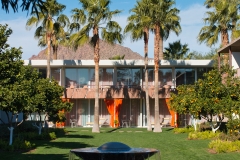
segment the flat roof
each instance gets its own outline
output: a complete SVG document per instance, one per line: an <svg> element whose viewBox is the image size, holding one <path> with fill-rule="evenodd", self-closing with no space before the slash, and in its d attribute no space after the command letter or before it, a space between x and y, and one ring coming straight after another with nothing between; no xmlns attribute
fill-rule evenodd
<svg viewBox="0 0 240 160"><path fill-rule="evenodd" d="M212 67L214 61L212 60L163 60L159 61L159 67L175 67L173 66L182 67L189 67L193 66L198 67ZM51 60L50 63L51 67L94 67L95 65L94 60ZM141 66L143 67L145 63L144 60L100 60L99 65L101 67L107 67L111 66L122 67L137 67ZM34 67L46 67L47 65L47 60L24 60L24 65L30 65ZM150 60L149 59L148 64L149 68L154 66L154 60Z"/></svg>
<svg viewBox="0 0 240 160"><path fill-rule="evenodd" d="M238 38L232 42L225 46L221 48L216 52L220 53L229 53L229 49L231 48L231 51L234 52L240 52L240 37Z"/></svg>

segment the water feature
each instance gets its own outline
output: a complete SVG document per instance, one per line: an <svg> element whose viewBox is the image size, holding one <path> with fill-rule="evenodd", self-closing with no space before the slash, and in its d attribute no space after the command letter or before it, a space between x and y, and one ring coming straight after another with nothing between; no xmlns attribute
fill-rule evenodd
<svg viewBox="0 0 240 160"><path fill-rule="evenodd" d="M69 159L70 160L76 160L76 158L80 158L80 160L149 160L151 156L151 160L160 160L160 154L159 150L151 148L131 148L125 144L118 142L109 142L104 144L99 147L94 147L84 148L74 149L70 150Z"/></svg>

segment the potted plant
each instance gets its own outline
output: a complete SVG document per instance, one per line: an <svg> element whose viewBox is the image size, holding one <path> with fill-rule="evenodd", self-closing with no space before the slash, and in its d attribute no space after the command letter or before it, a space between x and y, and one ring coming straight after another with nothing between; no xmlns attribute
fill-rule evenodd
<svg viewBox="0 0 240 160"><path fill-rule="evenodd" d="M114 120L114 126L117 127L118 127L118 122L119 124L118 120Z"/></svg>

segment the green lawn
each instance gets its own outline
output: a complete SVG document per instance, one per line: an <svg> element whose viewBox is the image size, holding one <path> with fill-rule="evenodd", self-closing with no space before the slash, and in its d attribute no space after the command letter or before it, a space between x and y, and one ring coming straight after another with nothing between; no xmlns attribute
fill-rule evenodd
<svg viewBox="0 0 240 160"><path fill-rule="evenodd" d="M122 128L118 129L106 128L101 128L101 133L95 134L91 133L91 128L66 128L69 132L66 136L57 138L56 140L50 142L48 141L38 141L34 142L38 148L30 152L25 153L15 152L0 152L0 159L7 160L24 160L28 159L35 160L68 160L69 151L74 148L97 147L107 142L115 141L124 143L131 147L144 148L154 148L160 150L161 156L161 160L223 160L227 160L240 159L240 153L232 153L216 154L212 154L208 152L208 144L210 140L187 140L187 134L174 134L172 129L164 128L162 133L147 132L145 128Z"/></svg>

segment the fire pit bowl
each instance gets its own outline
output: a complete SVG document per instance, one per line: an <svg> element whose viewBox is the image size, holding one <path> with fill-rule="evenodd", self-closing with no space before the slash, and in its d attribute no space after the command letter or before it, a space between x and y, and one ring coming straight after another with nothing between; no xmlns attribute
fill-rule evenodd
<svg viewBox="0 0 240 160"><path fill-rule="evenodd" d="M150 148L131 148L125 144L118 142L109 142L104 144L99 147L85 148L74 149L70 150L69 159L70 160L75 160L76 157L78 157L82 160L147 160L152 156L155 155L155 160L159 160L160 158L160 154L159 150L154 149Z"/></svg>

